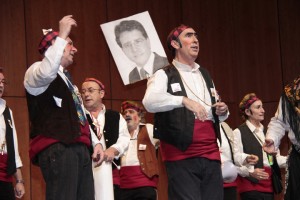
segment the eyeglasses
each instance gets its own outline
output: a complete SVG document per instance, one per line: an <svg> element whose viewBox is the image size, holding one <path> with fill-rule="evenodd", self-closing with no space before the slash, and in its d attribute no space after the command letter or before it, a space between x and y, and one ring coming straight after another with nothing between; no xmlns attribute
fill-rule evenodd
<svg viewBox="0 0 300 200"><path fill-rule="evenodd" d="M81 95L83 95L87 92L91 94L92 94L96 91L101 91L102 89L88 88L89 89L84 89L81 91Z"/></svg>
<svg viewBox="0 0 300 200"><path fill-rule="evenodd" d="M0 84L3 83L5 85L7 83L5 79L1 79L3 80L0 80Z"/></svg>
<svg viewBox="0 0 300 200"><path fill-rule="evenodd" d="M141 38L137 39L131 42L124 43L122 46L123 48L128 49L133 47L134 46L139 46L146 40L144 38Z"/></svg>

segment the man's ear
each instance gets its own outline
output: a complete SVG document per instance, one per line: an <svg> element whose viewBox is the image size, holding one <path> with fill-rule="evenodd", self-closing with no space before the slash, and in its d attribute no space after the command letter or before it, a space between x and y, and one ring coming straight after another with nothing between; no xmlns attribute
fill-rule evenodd
<svg viewBox="0 0 300 200"><path fill-rule="evenodd" d="M171 41L171 46L176 49L179 49L180 47L180 45L178 41L174 40Z"/></svg>
<svg viewBox="0 0 300 200"><path fill-rule="evenodd" d="M101 98L103 98L105 94L105 91L103 90L100 91Z"/></svg>

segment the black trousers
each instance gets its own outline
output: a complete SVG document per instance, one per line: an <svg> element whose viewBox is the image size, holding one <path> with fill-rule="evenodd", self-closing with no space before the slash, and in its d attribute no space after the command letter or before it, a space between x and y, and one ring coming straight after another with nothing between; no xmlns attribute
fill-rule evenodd
<svg viewBox="0 0 300 200"><path fill-rule="evenodd" d="M114 192L114 200L121 200L121 190L119 185L114 184L113 186Z"/></svg>
<svg viewBox="0 0 300 200"><path fill-rule="evenodd" d="M293 145L292 148L292 150L289 156L288 165L288 181L287 179L288 185L286 191L285 198L283 199L288 200L299 200L300 198L300 170L299 172L300 164L300 153L296 151L296 150Z"/></svg>
<svg viewBox="0 0 300 200"><path fill-rule="evenodd" d="M0 200L15 200L14 188L12 182L10 182L0 181Z"/></svg>
<svg viewBox="0 0 300 200"><path fill-rule="evenodd" d="M274 200L274 194L272 193L267 193L256 191L250 191L248 192L244 192L240 194L241 200Z"/></svg>
<svg viewBox="0 0 300 200"><path fill-rule="evenodd" d="M46 200L94 200L94 184L92 170L92 166L90 154L88 149L86 145L79 143L75 143L70 145L66 145L59 143L57 143L50 146L39 154L38 158L40 167L46 184Z"/></svg>
<svg viewBox="0 0 300 200"><path fill-rule="evenodd" d="M237 200L237 187L233 186L235 187L230 187L224 188L224 200Z"/></svg>
<svg viewBox="0 0 300 200"><path fill-rule="evenodd" d="M223 182L221 170L221 166L219 161L211 160L204 158L197 157L183 160L175 161L166 161L166 169L168 177L168 191L169 199L172 200L223 200Z"/></svg>
<svg viewBox="0 0 300 200"><path fill-rule="evenodd" d="M121 200L156 200L157 198L157 196L156 189L152 187L139 187L141 188L129 189L121 189Z"/></svg>

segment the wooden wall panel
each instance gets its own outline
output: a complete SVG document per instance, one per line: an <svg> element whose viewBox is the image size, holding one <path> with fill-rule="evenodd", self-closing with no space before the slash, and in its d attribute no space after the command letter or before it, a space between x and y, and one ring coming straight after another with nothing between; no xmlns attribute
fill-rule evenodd
<svg viewBox="0 0 300 200"><path fill-rule="evenodd" d="M228 123L234 128L242 122L238 110L238 103L246 93L255 92L264 101L266 112L264 124L266 126L270 118L274 115L283 86L300 73L300 62L298 54L300 47L299 33L300 29L297 23L300 17L299 9L300 3L296 0L287 1L283 0L261 1L257 0L247 1L229 0L223 1L213 0L209 1L201 0L168 0L164 1L156 0L92 0L86 1L56 0L51 1L19 0L2 0L0 4L0 43L0 66L5 67L5 73L9 82L7 86L5 96L14 112L17 129L21 138L20 147L24 164L23 172L26 182L26 195L24 199L44 199L45 192L44 183L38 167L30 165L26 156L28 148L28 122L26 102L24 95L23 78L26 68L42 58L37 52L37 47L42 35L41 28L53 28L58 31L58 22L64 15L73 14L79 25L72 32L71 37L79 51L75 57L75 62L70 68L75 83L80 87L85 77L95 77L101 80L106 86L105 105L116 110L120 110L120 103L127 99L142 101L146 87L146 80L128 86L124 86L118 71L100 28L100 24L148 10L170 61L172 60L170 53L167 49L165 44L166 38L171 29L182 23L193 26L199 34L200 52L197 62L209 70L224 101L228 103L231 113ZM284 138L282 148L285 153L289 146L288 140ZM153 123L153 114L147 114L146 120Z"/></svg>
<svg viewBox="0 0 300 200"><path fill-rule="evenodd" d="M23 1L17 0L2 0L0 4L0 25L1 29L0 34L0 67L3 67L5 71L5 75L8 82L6 89L5 96L24 96L23 78L26 67L25 27L24 20L24 8Z"/></svg>
<svg viewBox="0 0 300 200"><path fill-rule="evenodd" d="M283 0L278 0L279 9L279 13L278 17L279 19L279 26L280 30L279 31L281 44L282 74L283 81L284 85L291 82L295 78L300 74L300 58L299 54L300 50L300 37L299 39L300 31L299 22L300 18L300 14L299 10L300 6L300 1L294 0L285 1Z"/></svg>
<svg viewBox="0 0 300 200"><path fill-rule="evenodd" d="M197 61L204 68L208 69L214 81L218 91L223 101L231 102L235 99L236 91L235 85L231 81L235 80L235 54L234 27L233 20L234 14L232 10L232 1L216 1L195 0L183 2L183 22L193 27L198 34L200 49L199 55Z"/></svg>
<svg viewBox="0 0 300 200"><path fill-rule="evenodd" d="M277 14L277 5L276 1L261 1L257 0L255 1L235 1L234 6L235 20L236 42L235 40L236 46L237 58L236 74L237 78L235 79L238 84L236 86L237 95L241 98L245 93L254 92L258 94L265 101L277 100L280 94L281 82L280 51ZM274 88L271 91L270 88Z"/></svg>

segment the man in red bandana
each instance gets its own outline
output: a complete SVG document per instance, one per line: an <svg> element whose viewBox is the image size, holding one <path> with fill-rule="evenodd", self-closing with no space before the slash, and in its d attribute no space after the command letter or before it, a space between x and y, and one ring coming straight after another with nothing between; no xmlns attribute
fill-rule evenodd
<svg viewBox="0 0 300 200"><path fill-rule="evenodd" d="M199 52L199 43L197 34L193 28L185 25L182 25L172 30L167 39L167 44L174 57L172 64L157 71L148 81L147 88L143 101L145 108L150 112L155 113L154 133L154 137L160 139L162 157L165 162L168 178L168 189L169 199L175 200L180 199L196 199L223 200L223 184L220 161L220 154L216 139L220 137L220 129L219 122L225 120L228 116L228 108L226 104L220 101L213 83L208 71L195 62Z"/></svg>
<svg viewBox="0 0 300 200"><path fill-rule="evenodd" d="M300 165L300 75L294 81L286 85L282 94L278 107L277 111L274 116L271 120L269 124L264 147L264 150L269 153L274 154L279 147L281 139L283 138L286 132L288 132L288 136L292 144L291 149L289 153L288 166L288 171L286 181L286 185L285 200L296 200L300 199L300 173L299 169Z"/></svg>
<svg viewBox="0 0 300 200"><path fill-rule="evenodd" d="M275 163L275 158L265 153L262 148L265 138L265 131L264 127L261 123L264 119L264 115L265 111L261 100L254 93L246 94L238 106L245 122L233 131L233 141L234 151L233 151L235 163L240 166L238 180L237 179L238 187L238 193L240 194L241 200L261 199L268 200L274 200L274 195L272 181L272 170L271 166ZM286 157L278 155L276 158L277 162L280 167L285 167Z"/></svg>
<svg viewBox="0 0 300 200"><path fill-rule="evenodd" d="M127 126L131 137L130 142L128 149L122 157L121 160L121 165L120 176L121 180L120 184L121 192L121 200L143 199L152 200L157 200L157 195L156 190L158 179L158 165L156 155L156 148L158 144L159 140L153 138L153 125L151 124L145 123L145 112L143 107L139 103L132 101L124 101L121 106L121 112L127 123Z"/></svg>
<svg viewBox="0 0 300 200"><path fill-rule="evenodd" d="M100 142L94 134L90 134L89 125L85 116L83 106L79 92L76 86L72 84L70 77L66 70L73 62L73 58L77 50L69 36L73 27L78 26L72 15L67 15L62 18L59 23L59 32L55 32L51 31L45 34L40 43L39 47L39 51L43 56L42 61L36 62L29 67L25 74L24 83L26 94L31 125L30 136L31 140L29 153L33 163L39 165L46 183L46 199L64 200L69 199L75 200L79 199L94 200L94 189L92 169L92 162L89 150L92 144L94 151L92 155L96 166L100 165L105 157Z"/></svg>

